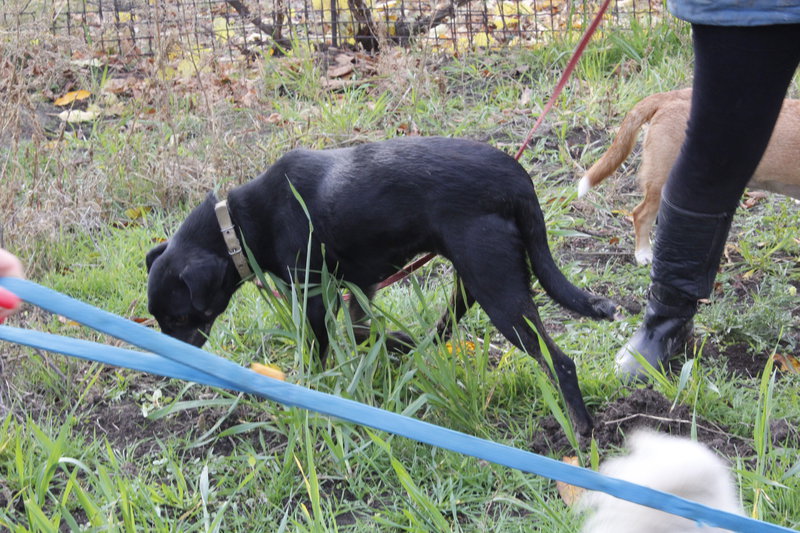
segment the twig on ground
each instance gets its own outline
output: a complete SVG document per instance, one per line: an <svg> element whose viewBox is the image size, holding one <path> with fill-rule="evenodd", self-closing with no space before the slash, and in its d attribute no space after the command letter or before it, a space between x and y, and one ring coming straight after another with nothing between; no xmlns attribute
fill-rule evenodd
<svg viewBox="0 0 800 533"><path fill-rule="evenodd" d="M617 419L605 421L602 424L607 425L618 424L638 418L644 418L669 423L692 424L692 421L683 419L664 417L642 413L636 413ZM697 427L709 432L725 436L731 436L731 434L718 428L713 428L699 424L696 424ZM746 440L743 437L742 440Z"/></svg>

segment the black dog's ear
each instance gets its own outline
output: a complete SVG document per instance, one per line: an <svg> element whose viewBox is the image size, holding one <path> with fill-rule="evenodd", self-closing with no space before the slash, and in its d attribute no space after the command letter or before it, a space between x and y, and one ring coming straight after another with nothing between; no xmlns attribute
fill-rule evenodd
<svg viewBox="0 0 800 533"><path fill-rule="evenodd" d="M153 263L166 249L169 243L166 241L161 243L149 251L146 256L146 264L147 272L149 273Z"/></svg>
<svg viewBox="0 0 800 533"><path fill-rule="evenodd" d="M188 287L192 304L195 309L205 312L210 308L213 299L222 286L226 268L226 262L216 257L191 262L182 271L179 277Z"/></svg>

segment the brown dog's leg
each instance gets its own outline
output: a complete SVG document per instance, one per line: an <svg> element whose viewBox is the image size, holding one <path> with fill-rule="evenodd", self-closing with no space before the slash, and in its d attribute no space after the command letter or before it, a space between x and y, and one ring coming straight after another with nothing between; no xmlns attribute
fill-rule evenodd
<svg viewBox="0 0 800 533"><path fill-rule="evenodd" d="M645 265L651 263L653 258L653 253L650 240L651 232L656 219L660 202L660 192L655 199L653 194L646 194L645 199L634 208L632 215L634 227L635 241L635 250L634 252L636 263L640 265Z"/></svg>
<svg viewBox="0 0 800 533"><path fill-rule="evenodd" d="M643 142L642 162L637 178L644 197L642 201L633 211L635 238L635 257L638 264L642 265L652 263L653 257L650 236L660 207L662 190L680 151L683 132L687 118L684 108L670 109L655 114ZM685 99L690 97L690 91L679 91L674 94L678 97Z"/></svg>

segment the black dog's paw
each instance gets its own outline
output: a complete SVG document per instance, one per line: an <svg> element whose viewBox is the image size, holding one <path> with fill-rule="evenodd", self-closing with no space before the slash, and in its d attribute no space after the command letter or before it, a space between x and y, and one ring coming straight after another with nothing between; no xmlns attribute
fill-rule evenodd
<svg viewBox="0 0 800 533"><path fill-rule="evenodd" d="M613 301L604 297L596 296L589 300L598 317L616 321L625 318L622 312L622 308Z"/></svg>

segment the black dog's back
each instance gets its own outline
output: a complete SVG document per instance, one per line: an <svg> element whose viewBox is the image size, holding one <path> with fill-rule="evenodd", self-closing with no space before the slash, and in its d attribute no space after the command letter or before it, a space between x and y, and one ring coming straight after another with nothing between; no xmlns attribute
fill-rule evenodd
<svg viewBox="0 0 800 533"><path fill-rule="evenodd" d="M528 254L533 271L548 294L563 306L585 316L608 319L614 312L599 299L571 284L554 263L548 246L544 220L530 176L520 164L507 154L488 145L468 140L437 137L409 137L333 150L294 150L281 158L260 178L274 196L280 189L282 198L289 198L289 182L306 203L318 240L325 243L329 262L337 265L343 277L361 285L375 283L416 253L433 252L453 260L462 245L442 233L445 229L463 226L482 217L501 217L517 233ZM496 242L498 249L512 244Z"/></svg>
<svg viewBox="0 0 800 533"><path fill-rule="evenodd" d="M284 205L298 203L291 200L290 182L308 207L310 216L319 240L326 243L329 258L346 268L348 263L382 263L397 267L415 253L425 250L448 255L439 229L446 223L499 212L513 221L518 205L537 202L534 188L526 171L510 156L485 144L461 139L412 137L331 150L295 150L284 155L258 180L247 186L262 187L282 204L271 209L282 209ZM394 244L384 257L379 257L387 242Z"/></svg>

